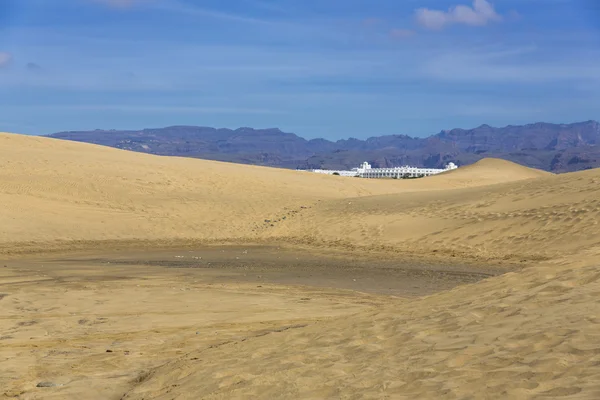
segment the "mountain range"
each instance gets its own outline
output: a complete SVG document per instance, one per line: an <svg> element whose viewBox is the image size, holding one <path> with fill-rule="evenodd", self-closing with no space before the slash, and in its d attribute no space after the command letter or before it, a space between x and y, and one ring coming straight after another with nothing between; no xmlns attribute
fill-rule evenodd
<svg viewBox="0 0 600 400"><path fill-rule="evenodd" d="M335 141L320 139L307 140L292 133L283 132L277 128L265 129L241 128L233 130L194 126L173 126L164 128L136 130L102 130L58 132L48 137L98 144L128 150L159 155L190 157L248 164L287 168L310 169L314 168L335 169L349 169L366 160L375 167L389 167L407 165L435 168L443 168L449 161L464 166L486 157L502 158L527 166L559 173L600 167L600 122L590 121L567 124L537 123L518 126L511 125L500 128L483 125L473 129L460 129L444 130L432 136L420 138L403 135L376 136L363 140L353 138Z"/></svg>

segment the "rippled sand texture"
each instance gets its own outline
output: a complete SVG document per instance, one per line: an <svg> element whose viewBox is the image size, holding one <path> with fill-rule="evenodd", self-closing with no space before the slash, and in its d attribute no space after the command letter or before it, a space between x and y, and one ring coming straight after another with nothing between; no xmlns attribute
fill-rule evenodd
<svg viewBox="0 0 600 400"><path fill-rule="evenodd" d="M600 398L600 170L592 170L558 176L493 159L433 177L416 180L365 180L196 160L148 156L83 144L5 134L0 136L0 250L7 266L0 265L0 387L5 396L27 399L91 398L104 399L358 398L389 399L442 398ZM158 266L69 267L53 258L81 249L99 254L116 249L186 247L225 242L243 244L271 242L291 248L376 260L396 258L460 263L476 271L483 265L498 265L512 272L424 297L406 298L306 286L210 280L200 272L196 278ZM53 383L55 387L34 387L41 382Z"/></svg>

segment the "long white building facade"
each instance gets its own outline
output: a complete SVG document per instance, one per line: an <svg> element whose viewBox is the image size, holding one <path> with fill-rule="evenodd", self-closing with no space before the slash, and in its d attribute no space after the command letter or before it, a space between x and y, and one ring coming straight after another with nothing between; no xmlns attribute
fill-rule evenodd
<svg viewBox="0 0 600 400"><path fill-rule="evenodd" d="M373 178L394 178L398 179L415 178L423 177L437 174L458 168L453 162L448 163L444 169L424 168L420 168L407 166L388 168L373 168L368 162L363 162L360 166L351 170L330 170L314 169L309 171L316 173L345 176L350 177Z"/></svg>

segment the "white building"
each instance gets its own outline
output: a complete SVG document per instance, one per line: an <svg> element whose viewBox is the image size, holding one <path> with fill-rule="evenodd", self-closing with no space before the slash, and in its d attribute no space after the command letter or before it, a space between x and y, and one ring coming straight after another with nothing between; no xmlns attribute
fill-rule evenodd
<svg viewBox="0 0 600 400"><path fill-rule="evenodd" d="M428 176L455 169L458 167L452 162L448 163L444 169L420 168L407 166L388 168L373 168L368 162L363 162L358 168L354 168L351 170L322 170L320 169L310 170L311 172L324 174L345 176L367 178L394 178L398 179L407 178L415 178Z"/></svg>
<svg viewBox="0 0 600 400"><path fill-rule="evenodd" d="M349 171L347 170L328 170L314 169L308 171L321 174L336 175L351 177L355 177L359 175L355 170L355 169Z"/></svg>

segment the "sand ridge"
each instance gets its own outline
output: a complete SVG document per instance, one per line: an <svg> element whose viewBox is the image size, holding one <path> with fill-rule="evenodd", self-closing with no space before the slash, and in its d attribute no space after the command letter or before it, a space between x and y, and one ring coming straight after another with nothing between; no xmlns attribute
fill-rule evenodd
<svg viewBox="0 0 600 400"><path fill-rule="evenodd" d="M484 260L496 259L536 261L577 253L600 244L600 170L591 170L557 176L544 176L540 178L439 192L429 191L393 194L324 202L319 208L311 209L304 215L302 224L272 232L274 236L289 235L290 239L325 242L329 246L338 246L362 251L379 249L393 251L403 254L438 254L455 257L472 257Z"/></svg>
<svg viewBox="0 0 600 400"><path fill-rule="evenodd" d="M435 184L444 189L448 189L450 185L457 188L479 186L530 179L541 177L548 177L554 175L549 172L525 167L509 161L493 158L485 158L471 165L466 166L437 175L431 176L419 182L432 186Z"/></svg>
<svg viewBox="0 0 600 400"><path fill-rule="evenodd" d="M254 226L283 208L298 209L322 199L390 192L390 188L380 182L351 182L300 172L188 159L151 156L90 145L43 138L0 134L0 152L3 164L0 174L0 196L4 206L0 216L0 222L4 227L0 234L0 242L35 242L65 240L108 240L180 238L204 238L251 237Z"/></svg>
<svg viewBox="0 0 600 400"><path fill-rule="evenodd" d="M327 176L302 172L181 158L159 157L87 144L10 134L0 134L0 153L4 162L0 174L0 199L4 206L0 213L0 252L30 251L37 247L66 246L104 241L125 242L203 240L270 240L274 237L304 236L309 235L314 240L327 239L327 236L317 237L304 229L313 226L308 219L298 217L329 202L339 200L343 206L348 198L438 190L467 186L478 187L482 185L533 178L549 174L497 160L480 161L478 165L438 176L420 180L373 180ZM376 236L382 229L365 221L359 222L368 235L374 228ZM439 192L425 198L443 202L446 195ZM499 169L499 164L507 170L486 177L487 171ZM471 192L470 197L478 197L478 192Z"/></svg>
<svg viewBox="0 0 600 400"><path fill-rule="evenodd" d="M453 172L419 180L365 180L188 159L158 157L75 143L5 134L0 136L0 197L1 251L44 249L58 241L62 249L104 243L185 243L204 240L267 241L359 254L383 254L387 257L434 257L456 261L505 262L527 266L513 272L417 299L401 299L295 287L240 284L215 287L159 270L141 269L138 276L128 276L117 268L70 270L59 274L60 261L55 267L6 267L1 272L0 326L11 338L0 338L5 374L0 377L5 396L28 399L69 397L142 399L319 398L450 398L600 398L600 302L600 170L554 175L497 160L486 160ZM65 386L35 389L35 382L49 378ZM223 316L207 312L213 306L233 319L209 322ZM151 307L170 313L168 318L146 312ZM118 316L120 307L130 302L129 311ZM103 353L107 343L115 347L113 353ZM42 368L34 368L39 359L45 360Z"/></svg>
<svg viewBox="0 0 600 400"><path fill-rule="evenodd" d="M597 266L566 268L553 266L553 268L533 268L518 274L510 274L408 303L391 304L347 318L340 318L322 323L313 321L303 328L280 335L256 338L247 342L234 341L208 353L200 349L152 371L155 378L137 386L127 394L126 399L193 399L194 395L209 399L244 398L363 398L367 399L456 398L526 399L537 398L597 398L600 393L600 371L598 364L600 337L598 331L600 320L589 308L596 308L600 277ZM249 359L239 359L240 352L257 355Z"/></svg>

